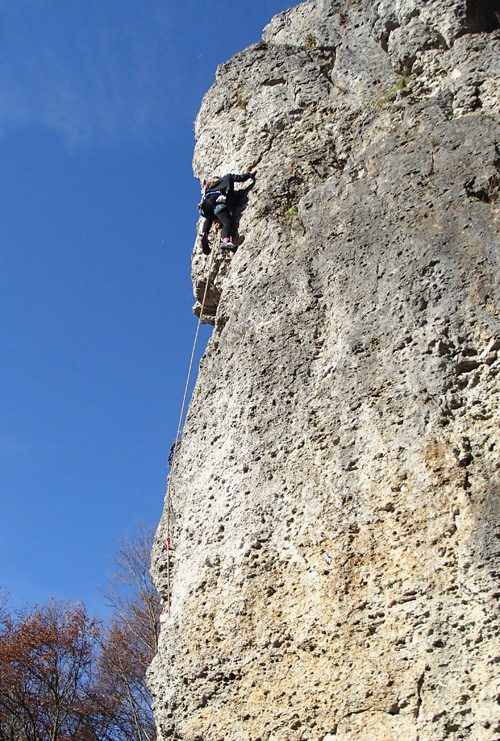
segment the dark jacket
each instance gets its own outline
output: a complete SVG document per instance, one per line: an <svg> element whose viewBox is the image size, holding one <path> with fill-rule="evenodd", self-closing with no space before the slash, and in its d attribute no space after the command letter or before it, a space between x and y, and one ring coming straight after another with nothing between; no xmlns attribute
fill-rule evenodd
<svg viewBox="0 0 500 741"><path fill-rule="evenodd" d="M244 182L253 178L252 174L248 173L246 174L228 174L214 182L203 198L203 211L207 212L207 214L213 211L218 199L221 195L226 197L226 204L229 208L231 205L232 197L234 193L234 182Z"/></svg>

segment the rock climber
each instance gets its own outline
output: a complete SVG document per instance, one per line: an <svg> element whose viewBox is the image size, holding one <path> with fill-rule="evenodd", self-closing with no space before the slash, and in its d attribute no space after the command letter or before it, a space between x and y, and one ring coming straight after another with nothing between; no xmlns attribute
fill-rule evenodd
<svg viewBox="0 0 500 741"><path fill-rule="evenodd" d="M202 200L198 207L205 220L202 228L201 239L202 252L206 255L210 254L208 237L210 229L214 220L218 219L222 226L222 230L220 247L225 250L236 251L237 247L232 241L231 236L233 224L233 218L231 209L234 205L234 182L245 182L251 179L254 183L256 176L256 172L242 174L228 174L220 178L214 176L205 182L202 193Z"/></svg>

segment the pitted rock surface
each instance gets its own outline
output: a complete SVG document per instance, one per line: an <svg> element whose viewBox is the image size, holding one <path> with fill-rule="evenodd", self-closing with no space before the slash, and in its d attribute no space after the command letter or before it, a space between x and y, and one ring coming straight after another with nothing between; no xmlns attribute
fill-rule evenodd
<svg viewBox="0 0 500 741"><path fill-rule="evenodd" d="M499 741L500 733L499 553L500 549L500 329L499 325L500 39L495 3L476 0L311 0L273 18L259 42L221 66L196 120L195 176L257 170L257 183L245 193L238 219L238 233L244 240L236 253L207 259L195 244L192 270L198 314L209 270L208 299L201 320L214 324L191 401L171 483L170 531L163 515L153 556L153 573L160 592L167 600L165 538L172 542L170 613L165 609L158 654L149 673L160 739L259 741L331 740L340 741Z"/></svg>

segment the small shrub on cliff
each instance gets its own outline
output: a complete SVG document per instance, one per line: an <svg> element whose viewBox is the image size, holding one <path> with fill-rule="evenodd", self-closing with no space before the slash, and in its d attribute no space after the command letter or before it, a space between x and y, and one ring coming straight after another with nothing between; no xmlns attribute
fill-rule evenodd
<svg viewBox="0 0 500 741"><path fill-rule="evenodd" d="M309 32L306 36L305 41L305 45L308 50L312 50L316 48L317 45L317 41L315 37L310 33Z"/></svg>
<svg viewBox="0 0 500 741"><path fill-rule="evenodd" d="M394 86L386 94L379 102L379 104L384 104L390 102L394 102L398 95L402 91L407 87L409 80L405 77L400 77L396 82Z"/></svg>
<svg viewBox="0 0 500 741"><path fill-rule="evenodd" d="M240 93L238 93L237 98L237 104L242 110L246 110L246 108L248 104L248 99L244 98Z"/></svg>
<svg viewBox="0 0 500 741"><path fill-rule="evenodd" d="M282 222L285 226L293 224L297 224L304 229L303 223L298 213L298 207L294 205L289 209L285 213L282 218Z"/></svg>

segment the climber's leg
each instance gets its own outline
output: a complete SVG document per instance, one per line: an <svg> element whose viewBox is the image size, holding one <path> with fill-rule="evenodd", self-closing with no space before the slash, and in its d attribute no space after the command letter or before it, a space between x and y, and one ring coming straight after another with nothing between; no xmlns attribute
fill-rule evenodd
<svg viewBox="0 0 500 741"><path fill-rule="evenodd" d="M206 255L210 254L211 250L210 250L208 238L209 232L213 222L212 218L207 217L204 222L202 229L201 238L201 245L203 253Z"/></svg>
<svg viewBox="0 0 500 741"><path fill-rule="evenodd" d="M226 206L223 206L219 211L217 207L215 209L217 217L221 223L222 227L222 241L226 242L230 241L231 234L232 218L230 213Z"/></svg>
<svg viewBox="0 0 500 741"><path fill-rule="evenodd" d="M205 255L209 255L211 251L209 244L208 235L208 233L203 233L201 236L201 244L202 250Z"/></svg>

